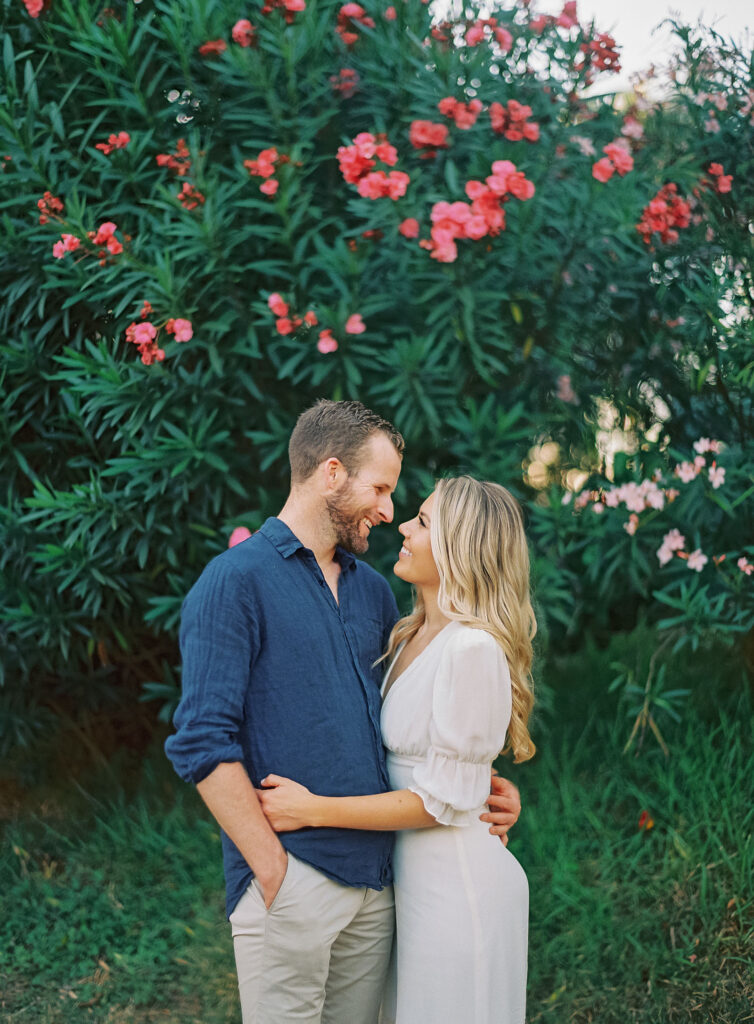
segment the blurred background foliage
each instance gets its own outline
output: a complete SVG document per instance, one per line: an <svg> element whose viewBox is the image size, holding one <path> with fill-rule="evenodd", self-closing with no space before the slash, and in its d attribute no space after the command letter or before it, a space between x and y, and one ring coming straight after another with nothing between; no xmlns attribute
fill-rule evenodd
<svg viewBox="0 0 754 1024"><path fill-rule="evenodd" d="M677 640L697 643L712 630L750 639L754 614L751 581L736 562L754 555L752 517L752 90L750 57L711 32L677 26L677 64L658 99L646 83L623 97L610 93L611 39L577 20L571 4L558 16L534 17L527 5L497 9L492 27L473 4L438 26L421 0L366 11L347 22L329 0L257 13L245 35L233 27L249 11L232 0L51 2L33 19L19 1L2 0L3 60L0 80L2 395L2 743L28 743L55 716L85 724L107 707L109 721L132 717L134 695L175 696L176 635L181 600L207 560L223 549L234 526L257 527L280 507L287 488L286 439L297 414L317 397L357 397L393 420L406 436L408 452L398 495L398 517L407 516L439 474L464 470L507 483L527 506L542 635L573 647L586 633L631 628L642 614L675 628ZM494 160L511 160L537 189L531 199L506 204L507 226L498 236L459 240L457 260L443 263L397 229L409 217L427 239L434 203L463 201L465 182L487 178ZM617 510L599 518L600 489L672 470L700 436L720 441L726 484L713 489L705 475L682 489L674 509L652 510L632 536ZM402 198L363 199L340 175L335 152L361 132L385 133L411 183ZM644 208L669 181L690 206L690 222L667 243L636 231ZM147 301L156 328L175 318L191 321L194 337L181 344L161 329L164 360L145 365L125 334ZM670 524L710 557L702 572L679 561L659 566L655 552ZM526 104L539 135L533 142L494 132L489 105ZM319 325L279 334L266 299L280 293L295 316L312 309ZM615 139L632 155L633 170L598 181L592 168ZM431 158L408 141L415 120L445 125L447 142ZM271 147L278 152L272 196L243 164ZM437 109L447 96L485 108L466 128ZM373 562L389 575L395 544L390 529L375 536ZM593 498L581 515L563 501L583 490ZM316 338L330 329L338 350L321 353ZM78 248L54 257L53 246L69 235ZM363 317L363 334L344 331L353 313ZM733 176L726 193L710 164ZM354 31L347 45L335 25ZM126 146L106 145L125 131Z"/></svg>

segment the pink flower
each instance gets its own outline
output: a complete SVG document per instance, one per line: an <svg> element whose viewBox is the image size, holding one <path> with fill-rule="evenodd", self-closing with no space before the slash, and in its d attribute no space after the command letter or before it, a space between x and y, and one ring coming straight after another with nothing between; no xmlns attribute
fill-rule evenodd
<svg viewBox="0 0 754 1024"><path fill-rule="evenodd" d="M53 256L58 259L63 258L68 252L75 251L82 244L79 238L71 234L63 234L61 240L55 243L53 247Z"/></svg>
<svg viewBox="0 0 754 1024"><path fill-rule="evenodd" d="M656 554L660 565L663 566L673 559L673 551L664 545L663 545L657 550Z"/></svg>
<svg viewBox="0 0 754 1024"><path fill-rule="evenodd" d="M279 183L277 179L269 178L260 185L260 192L268 196L272 196L275 195L279 187Z"/></svg>
<svg viewBox="0 0 754 1024"><path fill-rule="evenodd" d="M600 182L605 183L614 175L615 168L612 162L608 158L604 157L593 164L592 171L593 177Z"/></svg>
<svg viewBox="0 0 754 1024"><path fill-rule="evenodd" d="M473 47L479 45L484 39L484 24L481 22L476 22L470 26L466 33L465 38L466 44Z"/></svg>
<svg viewBox="0 0 754 1024"><path fill-rule="evenodd" d="M255 29L251 22L247 19L240 19L234 25L232 31L232 37L234 41L242 47L249 47L254 44L256 36Z"/></svg>
<svg viewBox="0 0 754 1024"><path fill-rule="evenodd" d="M506 29L502 27L499 27L494 29L493 33L498 44L503 53L509 52L513 44L513 38L511 33Z"/></svg>
<svg viewBox="0 0 754 1024"><path fill-rule="evenodd" d="M172 318L167 321L165 327L166 331L173 334L176 342L188 342L193 336L193 331L191 322L186 319L178 318L174 319Z"/></svg>
<svg viewBox="0 0 754 1024"><path fill-rule="evenodd" d="M570 136L570 141L576 145L577 145L583 155L587 156L591 156L595 155L595 148L591 140L587 137L576 135Z"/></svg>
<svg viewBox="0 0 754 1024"><path fill-rule="evenodd" d="M751 575L754 571L754 564L748 562L745 556L741 556L737 561L737 567L747 576Z"/></svg>
<svg viewBox="0 0 754 1024"><path fill-rule="evenodd" d="M291 334L294 329L293 321L287 317L281 317L276 320L276 329L278 333L284 336Z"/></svg>
<svg viewBox="0 0 754 1024"><path fill-rule="evenodd" d="M45 0L23 0L26 9L29 16L35 19L41 14L45 6Z"/></svg>
<svg viewBox="0 0 754 1024"><path fill-rule="evenodd" d="M567 374L562 374L557 379L557 385L556 398L559 400L569 404L579 404L579 400L571 385L571 376Z"/></svg>
<svg viewBox="0 0 754 1024"><path fill-rule="evenodd" d="M619 175L623 176L633 169L634 163L632 156L628 150L624 140L622 139L604 146L603 151L612 162Z"/></svg>
<svg viewBox="0 0 754 1024"><path fill-rule="evenodd" d="M698 572L701 572L708 561L708 557L704 555L701 549L697 549L688 555L687 565L690 570Z"/></svg>
<svg viewBox="0 0 754 1024"><path fill-rule="evenodd" d="M366 332L366 326L364 323L360 314L352 314L345 323L345 332L348 334L360 334Z"/></svg>
<svg viewBox="0 0 754 1024"><path fill-rule="evenodd" d="M132 325L127 331L127 339L138 345L144 345L154 340L157 334L157 329L149 320L144 322ZM128 336L130 331L130 337Z"/></svg>
<svg viewBox="0 0 754 1024"><path fill-rule="evenodd" d="M694 450L699 454L703 454L709 452L715 454L719 454L721 450L722 446L720 441L703 437L695 441L693 445Z"/></svg>
<svg viewBox="0 0 754 1024"><path fill-rule="evenodd" d="M304 322L309 326L315 326L319 323L316 315L313 310L308 310L305 314L303 318Z"/></svg>
<svg viewBox="0 0 754 1024"><path fill-rule="evenodd" d="M326 329L320 332L317 348L321 354L328 354L338 350L338 342L332 335L331 329Z"/></svg>
<svg viewBox="0 0 754 1024"><path fill-rule="evenodd" d="M268 306L275 316L280 317L286 317L289 311L289 306L283 299L279 293L271 293L267 300Z"/></svg>
<svg viewBox="0 0 754 1024"><path fill-rule="evenodd" d="M95 245L102 245L107 243L108 239L112 237L117 229L117 225L112 222L104 222L98 229L92 240Z"/></svg>
<svg viewBox="0 0 754 1024"><path fill-rule="evenodd" d="M621 130L621 134L629 138L637 140L643 137L644 131L643 127L637 119L631 115L625 117Z"/></svg>
<svg viewBox="0 0 754 1024"><path fill-rule="evenodd" d="M235 528L230 535L228 543L228 549L235 546L250 538L252 534L248 528L241 526Z"/></svg>
<svg viewBox="0 0 754 1024"><path fill-rule="evenodd" d="M713 489L717 489L724 484L725 478L725 468L716 466L713 462L713 466L709 468L708 473L709 479Z"/></svg>
<svg viewBox="0 0 754 1024"><path fill-rule="evenodd" d="M685 461L676 466L674 471L676 476L684 483L689 483L697 476L698 472L696 466L692 463Z"/></svg>
<svg viewBox="0 0 754 1024"><path fill-rule="evenodd" d="M398 229L400 234L409 239L418 237L419 233L419 222L414 218L406 218L400 225Z"/></svg>
<svg viewBox="0 0 754 1024"><path fill-rule="evenodd" d="M396 10L394 6L389 6L384 13L384 18L391 21L396 20L397 16Z"/></svg>
<svg viewBox="0 0 754 1024"><path fill-rule="evenodd" d="M685 539L684 537L677 528L674 528L666 534L663 539L663 546L668 548L671 552L684 549L685 543Z"/></svg>
<svg viewBox="0 0 754 1024"><path fill-rule="evenodd" d="M624 523L623 527L629 535L634 535L639 525L639 516L635 513L631 513L628 522Z"/></svg>

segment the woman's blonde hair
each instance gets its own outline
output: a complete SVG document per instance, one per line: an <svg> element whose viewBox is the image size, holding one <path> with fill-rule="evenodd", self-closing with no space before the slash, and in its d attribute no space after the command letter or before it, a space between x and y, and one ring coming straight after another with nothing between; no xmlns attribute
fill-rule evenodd
<svg viewBox="0 0 754 1024"><path fill-rule="evenodd" d="M504 754L511 750L517 763L533 757L535 748L528 731L528 722L534 701L531 679L532 640L536 632L536 623L529 592L529 556L520 506L514 497L499 484L478 481L468 475L440 480L436 485L431 527L431 547L440 578L439 609L449 618L489 632L503 649L509 666L512 685L512 712ZM417 594L412 612L397 623L390 636L386 657L391 656L400 643L412 638L426 619L421 595Z"/></svg>

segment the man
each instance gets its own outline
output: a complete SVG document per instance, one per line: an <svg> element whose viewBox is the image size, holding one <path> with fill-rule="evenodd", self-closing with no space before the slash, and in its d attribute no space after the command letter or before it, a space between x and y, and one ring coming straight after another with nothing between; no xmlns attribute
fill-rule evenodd
<svg viewBox="0 0 754 1024"><path fill-rule="evenodd" d="M228 912L232 928L244 1024L282 1024L291 1020L332 1024L370 1024L376 1022L393 934L393 908L390 833L325 828L275 835L263 814L254 789L269 772L290 777L324 795L360 795L389 789L380 734L380 667L376 665L399 613L387 581L353 555L366 552L371 529L393 518L392 496L401 470L403 439L393 426L358 403L321 401L300 416L290 440L291 492L278 518L269 518L254 536L212 560L185 600L182 619L183 696L175 717L177 731L165 748L181 778L193 782L222 829ZM492 829L503 837L520 809L515 788L500 781Z"/></svg>

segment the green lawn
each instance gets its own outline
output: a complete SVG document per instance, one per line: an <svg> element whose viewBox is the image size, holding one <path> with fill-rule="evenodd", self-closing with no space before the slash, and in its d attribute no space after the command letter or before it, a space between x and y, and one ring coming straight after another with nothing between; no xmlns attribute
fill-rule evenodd
<svg viewBox="0 0 754 1024"><path fill-rule="evenodd" d="M540 750L532 764L505 768L521 788L524 811L510 844L529 875L531 891L529 1022L614 1024L740 1024L754 1020L754 724L747 685L732 656L719 650L672 658L673 683L694 690L680 723L660 721L672 753L667 760L649 735L640 754L621 752L632 722L607 692L613 660L644 659L651 636L614 638L609 651L586 650L548 662L535 738ZM174 779L157 746L138 770L125 759L87 780L47 780L45 787L4 788L4 835L0 865L0 1021L16 1024L61 1024L65 1022L215 1024L238 1021L231 943L224 917L219 839L193 790ZM643 810L655 821L651 829L638 828Z"/></svg>

